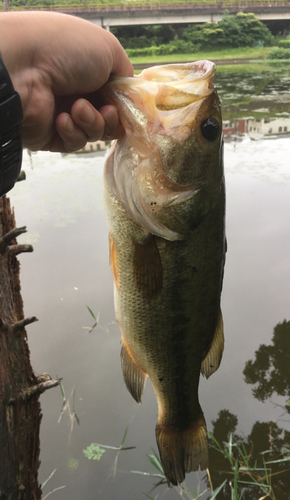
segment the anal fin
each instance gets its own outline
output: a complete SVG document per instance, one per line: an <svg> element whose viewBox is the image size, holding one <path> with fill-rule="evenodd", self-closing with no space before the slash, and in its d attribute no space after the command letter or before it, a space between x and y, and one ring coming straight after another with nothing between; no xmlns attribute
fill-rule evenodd
<svg viewBox="0 0 290 500"><path fill-rule="evenodd" d="M124 380L127 388L130 393L137 403L141 403L146 381L147 375L143 370L137 366L124 343L123 342L121 352L121 362Z"/></svg>
<svg viewBox="0 0 290 500"><path fill-rule="evenodd" d="M224 347L224 335L223 320L221 311L220 309L219 313L216 327L213 339L207 352L201 364L201 373L208 379L219 367L222 358Z"/></svg>

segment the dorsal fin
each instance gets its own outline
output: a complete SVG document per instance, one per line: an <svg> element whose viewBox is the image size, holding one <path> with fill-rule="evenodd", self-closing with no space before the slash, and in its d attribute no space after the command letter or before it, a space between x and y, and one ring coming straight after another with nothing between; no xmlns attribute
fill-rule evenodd
<svg viewBox="0 0 290 500"><path fill-rule="evenodd" d="M201 367L201 373L208 379L218 368L220 364L224 348L224 337L223 320L221 311L220 309L219 313L216 327L213 339L209 348L202 362Z"/></svg>

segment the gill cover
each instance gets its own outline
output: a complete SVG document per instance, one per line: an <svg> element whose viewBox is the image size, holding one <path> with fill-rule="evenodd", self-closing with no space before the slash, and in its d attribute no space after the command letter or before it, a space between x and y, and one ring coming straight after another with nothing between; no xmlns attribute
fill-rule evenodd
<svg viewBox="0 0 290 500"><path fill-rule="evenodd" d="M116 142L113 150L114 158L114 176L116 195L123 204L133 220L153 234L172 241L184 237L177 230L173 230L164 218L157 216L162 209L176 205L191 199L199 192L198 184L183 185L173 181L165 175L162 164L159 145L167 142L169 147L172 140L181 144L189 137L193 130L195 118L202 103L213 91L213 79L215 71L215 64L207 60L186 64L177 64L151 68L143 71L137 78L113 77L104 88L103 93L107 100L117 106L126 134Z"/></svg>

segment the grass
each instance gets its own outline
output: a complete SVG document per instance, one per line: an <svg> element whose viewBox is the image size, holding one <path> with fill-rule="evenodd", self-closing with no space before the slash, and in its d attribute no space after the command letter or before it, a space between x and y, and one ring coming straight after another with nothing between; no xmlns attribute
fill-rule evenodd
<svg viewBox="0 0 290 500"><path fill-rule="evenodd" d="M229 477L214 490L209 470L207 468L207 479L209 486L199 495L192 489L187 486L185 482L174 488L179 496L191 500L203 500L205 495L211 492L211 496L206 500L214 500L227 483L231 496L231 500L244 500L244 491L255 487L255 491L259 490L259 499L277 500L271 482L273 476L287 472L290 468L272 473L272 466L276 464L286 464L290 462L290 449L284 446L279 458L272 460L266 460L265 456L272 451L268 450L261 453L260 461L256 460L252 463L251 453L247 452L245 446L234 441L232 433L229 436L229 441L220 444L211 433L208 433L210 437L210 446L215 450L222 454L227 460L230 466ZM156 486L168 483L164 474L160 459L152 447L153 454L147 455L148 462L154 467L155 472L151 472L131 471L131 472L155 477L160 479ZM144 493L145 496L151 500L156 500L149 494Z"/></svg>
<svg viewBox="0 0 290 500"><path fill-rule="evenodd" d="M245 492L253 494L253 500L262 500L267 498L269 500L277 500L272 484L272 478L279 476L284 473L289 471L290 454L290 450L289 446L283 446L279 453L279 456L271 460L266 460L267 455L274 453L272 449L259 453L259 458L254 459L252 456L252 451L247 451L245 445L230 434L227 442L219 443L212 433L208 432L209 436L209 445L214 451L219 453L228 463L227 471L222 471L218 470L213 472L221 472L226 479L214 489L211 476L209 469L206 470L206 476L204 479L209 484L202 493L198 493L188 486L185 481L177 486L173 488L178 496L184 499L191 500L214 500L223 491L224 487L228 488L231 500L245 500ZM123 447L128 431L127 425L119 446L110 446L97 443L93 443L83 451L85 456L91 460L100 460L105 450L113 450L118 451L114 460L112 470L115 477L118 458L121 451L130 450L136 448L135 446ZM170 486L164 474L160 458L152 447L152 454L146 454L148 461L154 470L149 472L137 471L131 471L131 473L154 477L158 482L149 493L143 493L144 496L150 500L155 500L159 495L159 491L154 499L151 495L153 490L162 485ZM279 469L272 473L273 467L278 465L283 465L283 470Z"/></svg>
<svg viewBox="0 0 290 500"><path fill-rule="evenodd" d="M90 314L94 320L94 323L92 327L84 327L82 328L88 330L87 333L91 333L95 328L98 324L99 322L99 318L100 314L99 311L96 317L95 315L91 308L88 305L86 306Z"/></svg>
<svg viewBox="0 0 290 500"><path fill-rule="evenodd" d="M68 415L70 422L70 434L72 433L75 420L80 426L80 421L76 413L75 408L75 388L73 388L72 392L68 400L66 398L64 388L62 384L60 382L60 386L62 397L63 402L61 412L58 421L59 424L62 418L65 413ZM71 404L70 402L72 398L72 407L71 409Z"/></svg>
<svg viewBox="0 0 290 500"><path fill-rule="evenodd" d="M49 496L55 492L60 490L66 487L67 486L59 486L61 487L57 487L51 490L46 494L45 495L42 499L43 500L47 499ZM54 474L55 473L57 469L54 469L53 471L47 479L42 483L41 487L42 491L43 489L48 482Z"/></svg>
<svg viewBox="0 0 290 500"><path fill-rule="evenodd" d="M202 493L198 495L193 489L188 487L185 482L174 487L177 492L182 498L190 500L200 500L204 495L210 491L212 493L211 497L208 497L207 500L214 500L225 485L226 481L223 482L219 487L214 490L212 486L210 474L208 468L207 470L208 480L211 488L206 488ZM156 487L162 484L169 484L164 474L160 458L158 456L153 448L151 447L153 454L150 455L146 455L149 462L157 471L157 473L147 473L139 471L130 471L133 473L152 476L160 479L159 483L154 487ZM148 494L144 493L145 496L151 500L155 500Z"/></svg>
<svg viewBox="0 0 290 500"><path fill-rule="evenodd" d="M210 51L198 52L191 54L175 54L155 56L147 56L131 57L130 59L133 65L136 64L167 63L186 62L203 59L217 60L222 59L222 60L229 59L253 59L266 58L268 54L272 49L272 47L246 47L242 48L225 49L216 51Z"/></svg>

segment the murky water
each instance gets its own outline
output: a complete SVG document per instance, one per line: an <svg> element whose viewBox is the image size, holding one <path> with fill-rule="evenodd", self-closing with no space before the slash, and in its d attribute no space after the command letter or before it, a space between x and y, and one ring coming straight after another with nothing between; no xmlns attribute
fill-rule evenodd
<svg viewBox="0 0 290 500"><path fill-rule="evenodd" d="M107 227L102 202L102 169L105 156L89 155L84 156L37 153L23 158L28 180L17 184L11 195L18 226L27 225L28 231L20 240L34 244L34 253L21 255L21 282L26 316L36 315L40 321L28 327L32 364L38 375L46 371L53 377L61 377L68 405L62 414L63 397L58 387L41 396L42 411L40 479L42 483L57 469L43 490L44 495L55 488L65 487L54 492L50 498L78 500L100 499L104 500L145 498L144 492L155 498L179 499L179 495L175 488L168 490L166 484L151 490L160 479L137 474L131 471L157 472L145 457L155 447L156 399L151 386L147 383L142 406L135 403L124 386L120 364L120 333L114 316L111 272L108 263ZM290 446L290 414L288 401L290 397L290 249L289 226L290 200L290 69L287 65L275 69L259 67L240 70L225 69L217 74L216 81L223 104L226 140L225 149L225 165L227 192L227 228L228 250L222 299L226 341L223 361L217 373L200 383L200 399L209 429L220 441L227 440L228 431L234 432L260 462L260 452L270 449L278 455L283 444ZM215 488L232 475L228 460L212 450L210 470ZM136 448L122 451L107 449L100 460L89 460L82 451L94 443L116 447L120 445L127 425L128 429L124 446ZM276 495L279 499L290 499L289 466L284 465ZM204 490L204 472L188 474L186 483L200 493ZM251 491L246 498L259 499L263 494L260 489ZM255 386L245 382L244 366L250 359L254 362L246 368L247 381L258 381ZM86 306L99 316L98 325L90 331L95 321ZM252 387L258 387L257 394L264 402L253 396ZM272 339L275 326L276 337L273 345ZM256 350L259 362L254 364ZM220 498L227 498L226 489ZM260 348L262 343L272 348Z"/></svg>

